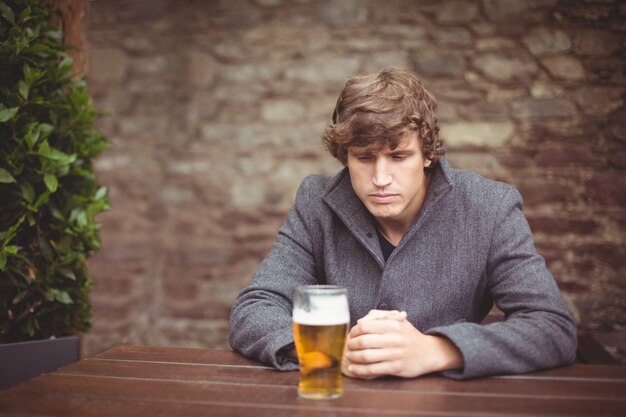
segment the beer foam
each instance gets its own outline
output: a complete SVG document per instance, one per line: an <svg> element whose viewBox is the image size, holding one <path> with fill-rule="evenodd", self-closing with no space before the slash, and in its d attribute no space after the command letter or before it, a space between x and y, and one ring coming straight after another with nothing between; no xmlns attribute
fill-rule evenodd
<svg viewBox="0 0 626 417"><path fill-rule="evenodd" d="M323 301L323 303L316 303L315 300L311 300L313 304L311 305L310 312L300 308L294 308L293 315L293 321L300 324L311 325L329 325L346 324L350 322L350 318L347 300L341 296L336 298L328 298Z"/></svg>

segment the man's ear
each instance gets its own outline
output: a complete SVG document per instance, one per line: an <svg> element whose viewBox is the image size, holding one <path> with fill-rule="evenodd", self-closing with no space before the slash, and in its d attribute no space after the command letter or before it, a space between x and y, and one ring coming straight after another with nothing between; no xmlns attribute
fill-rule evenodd
<svg viewBox="0 0 626 417"><path fill-rule="evenodd" d="M424 165L425 168L427 168L431 166L432 162L430 159L425 158Z"/></svg>

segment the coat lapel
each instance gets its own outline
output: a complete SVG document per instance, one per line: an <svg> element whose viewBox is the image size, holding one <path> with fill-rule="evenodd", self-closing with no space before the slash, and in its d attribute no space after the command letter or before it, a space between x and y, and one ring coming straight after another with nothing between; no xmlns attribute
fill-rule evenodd
<svg viewBox="0 0 626 417"><path fill-rule="evenodd" d="M322 198L326 203L336 214L350 232L371 254L383 269L384 261L376 232L375 222L370 213L355 193L352 187L349 173L346 167L337 175L338 179L335 186Z"/></svg>

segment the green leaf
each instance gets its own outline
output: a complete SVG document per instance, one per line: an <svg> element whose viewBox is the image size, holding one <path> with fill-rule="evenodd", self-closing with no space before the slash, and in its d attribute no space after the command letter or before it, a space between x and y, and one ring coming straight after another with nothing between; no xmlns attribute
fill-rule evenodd
<svg viewBox="0 0 626 417"><path fill-rule="evenodd" d="M25 80L28 85L31 85L37 81L43 76L43 72L35 68L30 67L26 62L23 67L23 73ZM36 52L36 47L42 44L36 44L31 50L32 52Z"/></svg>
<svg viewBox="0 0 626 417"><path fill-rule="evenodd" d="M58 68L63 69L71 68L72 64L73 64L73 60L69 55L65 55L63 59L61 61Z"/></svg>
<svg viewBox="0 0 626 417"><path fill-rule="evenodd" d="M0 168L0 183L15 183L16 181L14 177L6 170L2 168Z"/></svg>
<svg viewBox="0 0 626 417"><path fill-rule="evenodd" d="M3 247L4 252L11 254L16 254L18 249L19 248L15 245L8 245Z"/></svg>
<svg viewBox="0 0 626 417"><path fill-rule="evenodd" d="M61 271L63 275L64 276L72 281L76 281L76 276L74 272L70 270L63 270Z"/></svg>
<svg viewBox="0 0 626 417"><path fill-rule="evenodd" d="M61 31L57 30L53 30L45 32L45 36L46 35L51 38L59 41L62 40L63 34Z"/></svg>
<svg viewBox="0 0 626 417"><path fill-rule="evenodd" d="M6 269L7 260L7 256L5 252L0 252L0 271L5 271Z"/></svg>
<svg viewBox="0 0 626 417"><path fill-rule="evenodd" d="M107 193L107 187L101 186L103 187L99 187L95 194L94 198L95 200L99 200L105 197Z"/></svg>
<svg viewBox="0 0 626 417"><path fill-rule="evenodd" d="M13 239L17 231L25 220L25 216L23 214L9 229L4 231L0 233L0 239L2 239L4 245L5 245Z"/></svg>
<svg viewBox="0 0 626 417"><path fill-rule="evenodd" d="M38 128L31 129L33 128L31 128L24 137L24 139L28 145L29 149L32 149L35 144L38 140L40 135L40 129Z"/></svg>
<svg viewBox="0 0 626 417"><path fill-rule="evenodd" d="M51 124L45 123L41 123L39 126L39 130L42 136L42 138L46 138L53 132L54 128Z"/></svg>
<svg viewBox="0 0 626 417"><path fill-rule="evenodd" d="M38 208L43 204L49 200L49 197L51 193L51 191L47 190L38 197L36 202L34 203L34 207L37 208Z"/></svg>
<svg viewBox="0 0 626 417"><path fill-rule="evenodd" d="M52 174L48 173L44 175L44 182L46 186L50 192L54 192L57 190L58 186L58 181L56 176Z"/></svg>
<svg viewBox="0 0 626 417"><path fill-rule="evenodd" d="M72 299L66 291L58 290L53 290L54 291L53 293L54 299L64 304L71 304L73 303Z"/></svg>
<svg viewBox="0 0 626 417"><path fill-rule="evenodd" d="M69 155L63 152L56 149L52 149L47 142L43 142L39 148L38 154L52 160L57 161L62 164L65 165L72 163L76 160L76 154Z"/></svg>
<svg viewBox="0 0 626 417"><path fill-rule="evenodd" d="M12 24L15 24L15 17L13 12L12 9L3 2L0 2L0 15L3 17Z"/></svg>
<svg viewBox="0 0 626 417"><path fill-rule="evenodd" d="M22 193L22 197L30 204L32 204L34 200L35 196L35 193L33 188L31 184L29 183L23 183L19 186L21 186Z"/></svg>
<svg viewBox="0 0 626 417"><path fill-rule="evenodd" d="M18 110L18 107L13 107L11 108L7 108L3 110L0 110L0 123L3 123L8 121L12 119L16 114Z"/></svg>
<svg viewBox="0 0 626 417"><path fill-rule="evenodd" d="M22 80L21 79L18 83L18 88L20 96L25 100L29 99L28 98L29 92L29 88L27 84Z"/></svg>

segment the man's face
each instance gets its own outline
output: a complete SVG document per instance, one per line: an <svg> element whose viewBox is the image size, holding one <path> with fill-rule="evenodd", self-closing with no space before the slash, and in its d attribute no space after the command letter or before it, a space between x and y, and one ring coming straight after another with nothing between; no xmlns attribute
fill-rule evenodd
<svg viewBox="0 0 626 417"><path fill-rule="evenodd" d="M357 195L383 228L388 225L392 225L407 228L419 212L424 201L428 184L424 169L432 163L423 156L416 134L408 135L393 151L387 146L382 148L376 147L359 148L355 147L350 148L348 152L347 165L350 173L352 186Z"/></svg>

